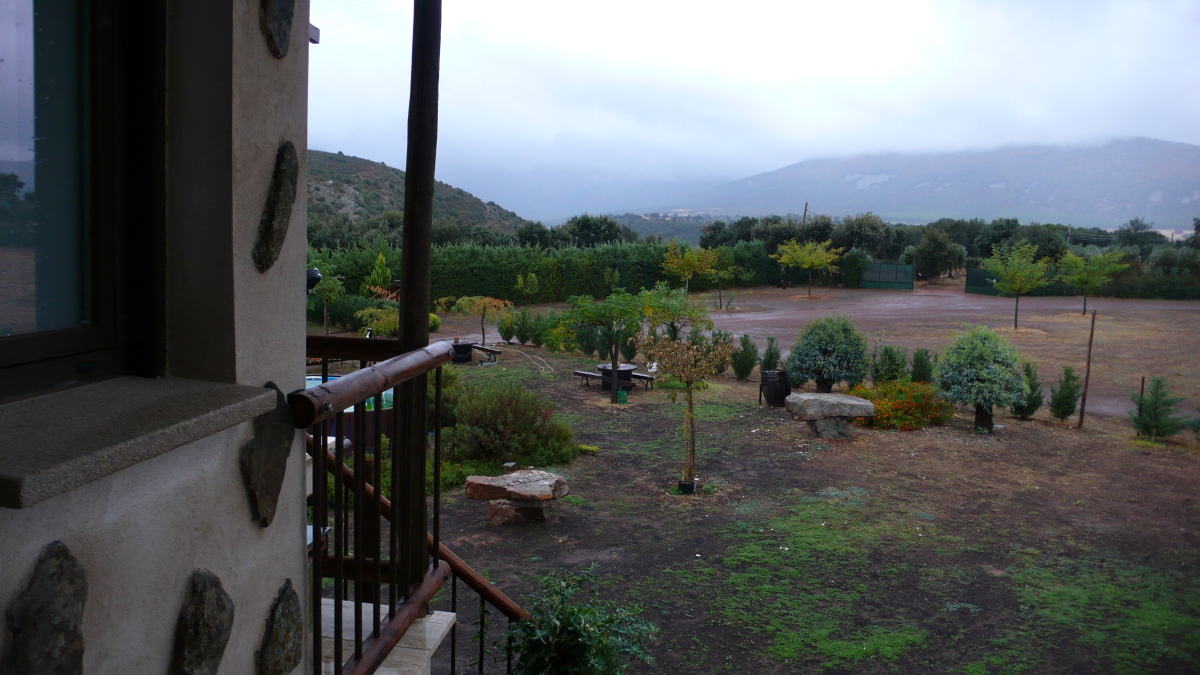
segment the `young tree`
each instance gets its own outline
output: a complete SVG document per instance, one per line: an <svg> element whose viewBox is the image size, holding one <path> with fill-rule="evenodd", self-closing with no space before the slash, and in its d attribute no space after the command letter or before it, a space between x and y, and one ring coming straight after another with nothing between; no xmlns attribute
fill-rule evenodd
<svg viewBox="0 0 1200 675"><path fill-rule="evenodd" d="M818 393L830 393L834 384L843 380L850 386L858 385L865 377L869 366L866 351L866 341L847 316L829 315L814 321L807 326L793 347L787 361L787 375L793 386L800 387L810 379L815 380Z"/></svg>
<svg viewBox="0 0 1200 675"><path fill-rule="evenodd" d="M700 275L705 275L710 273L716 260L716 253L712 250L695 247L682 248L673 240L668 246L662 266L667 271L679 277L685 284L685 293L689 288L691 278Z"/></svg>
<svg viewBox="0 0 1200 675"><path fill-rule="evenodd" d="M1176 408L1185 398L1171 396L1167 387L1166 377L1154 376L1151 381L1147 394L1132 394L1131 399L1136 408L1128 413L1131 423L1138 435L1152 439L1165 438L1178 433L1185 427L1185 420L1175 416Z"/></svg>
<svg viewBox="0 0 1200 675"><path fill-rule="evenodd" d="M332 275L323 276L313 289L312 294L321 300L323 311L323 325L325 334L329 334L328 327L328 303L338 297L345 294L345 289L341 279Z"/></svg>
<svg viewBox="0 0 1200 675"><path fill-rule="evenodd" d="M1027 387L1019 369L1019 357L1016 350L1002 338L984 326L974 326L958 335L944 353L937 368L937 380L945 398L950 401L975 407L974 429L987 433L993 432L993 407L1010 407L1020 402L1027 393Z"/></svg>
<svg viewBox="0 0 1200 675"><path fill-rule="evenodd" d="M936 361L936 355L926 348L917 348L913 353L910 374L911 381L921 383L933 382L934 378L934 368Z"/></svg>
<svg viewBox="0 0 1200 675"><path fill-rule="evenodd" d="M449 307L449 311L461 314L479 314L480 318L481 339L480 344L486 344L486 330L485 323L489 317L498 320L502 320L507 317L509 310L513 305L511 301L484 296L467 296L458 299ZM445 308L445 298L440 301L442 310Z"/></svg>
<svg viewBox="0 0 1200 675"><path fill-rule="evenodd" d="M364 294L368 292L375 293L391 285L393 279L391 271L388 266L384 255L381 251L377 257L371 272L363 283L363 290Z"/></svg>
<svg viewBox="0 0 1200 675"><path fill-rule="evenodd" d="M829 240L818 244L811 242L800 244L795 239L780 246L777 253L772 255L781 265L808 270L808 296L811 297L812 281L813 273L817 271L837 272L837 268L835 264L843 250L842 248L831 248L833 242Z"/></svg>
<svg viewBox="0 0 1200 675"><path fill-rule="evenodd" d="M707 273L717 282L718 290L718 309L722 309L724 305L723 300L723 282L733 280L742 272L742 268L736 265L736 261L732 248L723 245L713 249L713 262Z"/></svg>
<svg viewBox="0 0 1200 675"><path fill-rule="evenodd" d="M711 329L713 324L706 309L700 303L694 303L688 298L685 289L672 289L664 282L659 282L654 288L645 294L645 311L648 327L652 333L661 330L671 339L683 339L685 332L701 332Z"/></svg>
<svg viewBox="0 0 1200 675"><path fill-rule="evenodd" d="M1075 414L1082 391L1082 383L1071 366L1064 366L1062 374L1057 383L1051 386L1051 396L1049 404L1052 415L1058 420L1063 421Z"/></svg>
<svg viewBox="0 0 1200 675"><path fill-rule="evenodd" d="M1083 298L1083 315L1087 313L1087 299L1089 294L1093 294L1109 281L1113 275L1129 267L1129 265L1120 263L1122 255L1119 251L1111 251L1104 254L1084 258L1067 251L1061 261L1061 277L1063 282L1081 291Z"/></svg>
<svg viewBox="0 0 1200 675"><path fill-rule="evenodd" d="M1025 397L1011 408L1013 414L1022 419L1029 419L1043 406L1045 398L1036 364L1026 361L1022 367L1023 378L1027 388L1027 393Z"/></svg>
<svg viewBox="0 0 1200 675"><path fill-rule="evenodd" d="M707 380L725 369L734 350L731 339L716 339L709 341L702 339L686 341L648 335L639 340L639 348L649 359L658 363L661 371L671 375L684 385L686 406L685 417L685 458L681 481L693 482L695 474L695 436L694 391L707 389ZM674 401L675 392L669 393Z"/></svg>
<svg viewBox="0 0 1200 675"><path fill-rule="evenodd" d="M1014 328L1018 327L1019 300L1021 296L1048 284L1047 272L1050 262L1044 258L1040 260L1035 259L1037 247L1026 242L1014 244L1003 244L993 247L993 255L984 261L985 268L996 277L994 284L999 291L1016 296L1016 303L1014 309Z"/></svg>
<svg viewBox="0 0 1200 675"><path fill-rule="evenodd" d="M911 258L911 262L915 267L917 274L923 278L935 278L947 272L953 277L953 270L961 268L965 261L965 251L964 247L952 241L948 235L938 228L928 227L921 241L904 254Z"/></svg>
<svg viewBox="0 0 1200 675"><path fill-rule="evenodd" d="M595 345L600 354L610 360L612 383L611 403L616 404L618 400L619 383L617 377L619 363L620 337L639 333L642 323L646 319L647 294L634 295L619 289L603 300L595 300L591 295L575 296L569 299L572 309L562 317L568 324L592 326L597 328Z"/></svg>
<svg viewBox="0 0 1200 675"><path fill-rule="evenodd" d="M873 350L871 357L870 369L872 380L875 384L892 381L899 381L908 375L906 369L908 354L905 348L889 345L882 345Z"/></svg>
<svg viewBox="0 0 1200 675"><path fill-rule="evenodd" d="M745 381L749 377L759 360L759 355L756 343L752 340L748 334L742 334L740 341L740 348L733 352L731 358L731 362L735 375L736 379Z"/></svg>
<svg viewBox="0 0 1200 675"><path fill-rule="evenodd" d="M773 336L769 336L767 340L767 346L763 354L759 364L760 372L774 370L778 369L782 356L781 351L779 348L777 339Z"/></svg>

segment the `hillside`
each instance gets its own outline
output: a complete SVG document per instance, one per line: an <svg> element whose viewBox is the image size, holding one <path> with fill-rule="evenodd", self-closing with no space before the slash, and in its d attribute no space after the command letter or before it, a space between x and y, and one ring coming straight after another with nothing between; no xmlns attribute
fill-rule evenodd
<svg viewBox="0 0 1200 675"><path fill-rule="evenodd" d="M352 222L388 211L403 211L404 193L404 172L385 164L361 158L309 149L308 156L307 200L309 212L323 215L342 214ZM492 202L484 202L470 193L438 181L435 188L434 209L434 220L451 220L468 227L487 226L506 232L527 221L514 213Z"/></svg>
<svg viewBox="0 0 1200 675"><path fill-rule="evenodd" d="M1200 146L1140 138L1089 146L1013 146L993 150L934 154L893 154L807 160L783 168L710 188L683 201L678 207L751 215L801 213L807 201L812 211L835 216L871 211L891 221L925 222L944 217L989 219L1005 217L1112 229L1138 215L1156 223L1157 227L1192 229L1192 218L1200 215Z"/></svg>

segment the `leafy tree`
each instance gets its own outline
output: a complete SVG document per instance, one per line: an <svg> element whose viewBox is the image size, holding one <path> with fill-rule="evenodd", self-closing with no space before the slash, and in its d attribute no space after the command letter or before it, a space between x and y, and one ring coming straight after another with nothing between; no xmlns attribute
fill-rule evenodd
<svg viewBox="0 0 1200 675"><path fill-rule="evenodd" d="M1128 413L1132 425L1138 435L1152 439L1165 438L1179 433L1185 426L1185 420L1175 416L1176 408L1185 398L1171 396L1167 387L1166 377L1153 376L1148 391L1145 395L1135 393L1130 397L1136 408Z"/></svg>
<svg viewBox="0 0 1200 675"><path fill-rule="evenodd" d="M815 215L810 217L799 225L795 240L805 243L811 242L816 243L831 240L834 229L837 224L832 217L825 215Z"/></svg>
<svg viewBox="0 0 1200 675"><path fill-rule="evenodd" d="M328 306L329 302L340 296L345 294L345 290L344 285L338 277L331 275L324 275L312 290L312 297L319 299L322 303L323 326L326 334L329 332L328 325Z"/></svg>
<svg viewBox="0 0 1200 675"><path fill-rule="evenodd" d="M518 226L515 231L516 244L523 246L538 248L547 248L551 245L550 231L540 222L525 222Z"/></svg>
<svg viewBox="0 0 1200 675"><path fill-rule="evenodd" d="M911 381L919 383L932 382L934 379L934 369L936 361L936 355L932 354L930 350L926 348L917 348L913 353L910 374Z"/></svg>
<svg viewBox="0 0 1200 675"><path fill-rule="evenodd" d="M872 379L875 384L904 379L908 374L906 370L907 358L907 350L901 347L886 345L877 347L872 353L870 369Z"/></svg>
<svg viewBox="0 0 1200 675"><path fill-rule="evenodd" d="M669 245L662 266L667 271L679 277L685 284L685 291L687 291L691 280L694 276L710 274L717 257L716 251L694 247L680 247L677 242L673 241Z"/></svg>
<svg viewBox="0 0 1200 675"><path fill-rule="evenodd" d="M1084 258L1068 251L1061 260L1061 277L1064 283L1079 290L1083 296L1083 314L1086 314L1087 297L1093 295L1117 273L1130 266L1119 262L1122 256L1118 250Z"/></svg>
<svg viewBox="0 0 1200 675"><path fill-rule="evenodd" d="M639 607L623 608L612 602L599 600L599 587L593 566L579 576L566 570L538 578L541 588L530 596L527 606L531 615L529 619L510 623L505 637L510 640L515 658L512 672L518 675L621 675L628 672L628 662L633 660L654 664L646 644L657 637L659 629L640 617ZM583 591L584 585L590 585L590 591Z"/></svg>
<svg viewBox="0 0 1200 675"><path fill-rule="evenodd" d="M603 342L597 342L596 346L602 357L607 357L610 361L613 381L611 400L612 404L617 404L619 387L616 378L618 372L620 337L632 333L637 335L646 316L647 294L636 295L620 290L611 294L603 300L596 300L590 296L575 296L570 299L571 309L563 319L570 323L593 326L598 329L598 335Z"/></svg>
<svg viewBox="0 0 1200 675"><path fill-rule="evenodd" d="M801 386L810 379L815 380L818 393L830 393L835 383L844 381L850 386L858 385L865 377L868 369L865 339L847 316L829 315L810 322L792 348L787 361L787 374L793 386Z"/></svg>
<svg viewBox="0 0 1200 675"><path fill-rule="evenodd" d="M758 349L756 343L752 340L748 334L743 334L740 339L740 348L734 351L731 357L731 362L735 375L736 379L744 381L750 376L754 368L758 364L759 358Z"/></svg>
<svg viewBox="0 0 1200 675"><path fill-rule="evenodd" d="M499 320L503 320L507 317L512 306L512 302L495 298L483 296L468 296L457 299L448 309L453 312L466 315L473 314L478 314L480 318L481 339L480 344L486 344L486 330L485 323L489 317ZM441 303L443 310L447 303Z"/></svg>
<svg viewBox="0 0 1200 675"><path fill-rule="evenodd" d="M701 333L712 328L712 321L706 309L698 303L691 302L684 289L671 289L665 282L661 282L646 294L645 312L648 325L652 333L661 330L671 339L682 339L684 332Z"/></svg>
<svg viewBox="0 0 1200 675"><path fill-rule="evenodd" d="M959 334L943 354L937 368L936 379L947 400L957 403L975 406L974 429L986 433L993 432L993 407L1010 407L1025 399L1027 387L1019 369L1019 358L1016 350L1002 338L986 327L974 326Z"/></svg>
<svg viewBox="0 0 1200 675"><path fill-rule="evenodd" d="M1050 262L1044 258L1040 260L1034 259L1038 248L1027 243L1005 244L994 247L992 256L984 261L985 266L996 278L993 283L1001 292L1014 295L1016 299L1014 310L1014 328L1018 327L1019 300L1021 296L1048 284L1047 272Z"/></svg>
<svg viewBox="0 0 1200 675"><path fill-rule="evenodd" d="M537 325L536 318L528 308L522 307L516 313L513 324L514 336L519 344L525 344L532 340L537 330Z"/></svg>
<svg viewBox="0 0 1200 675"><path fill-rule="evenodd" d="M975 240L975 247L977 254L980 258L987 258L993 255L993 248L1000 245L1009 243L1017 234L1020 228L1018 219L1013 218L995 219L981 228Z"/></svg>
<svg viewBox="0 0 1200 675"><path fill-rule="evenodd" d="M686 404L685 417L685 458L681 481L692 482L695 476L695 437L694 391L707 389L707 380L725 369L734 350L731 339L715 339L710 342L700 338L686 341L674 340L664 336L647 335L639 341L639 346L648 359L658 363L660 371L671 375L684 386ZM672 390L670 395L674 401L676 391Z"/></svg>
<svg viewBox="0 0 1200 675"><path fill-rule="evenodd" d="M778 370L782 356L779 348L777 339L773 336L769 336L767 340L767 346L762 356L760 363L760 371Z"/></svg>
<svg viewBox="0 0 1200 675"><path fill-rule="evenodd" d="M1082 383L1072 367L1064 366L1062 374L1056 384L1052 385L1050 391L1051 395L1049 405L1052 415L1058 420L1062 421L1075 414L1082 391Z"/></svg>
<svg viewBox="0 0 1200 675"><path fill-rule="evenodd" d="M724 304L722 295L723 283L737 278L743 269L736 265L736 259L732 250L727 244L713 249L712 264L706 273L717 282L718 296L718 309L723 308Z"/></svg>
<svg viewBox="0 0 1200 675"><path fill-rule="evenodd" d="M1011 408L1013 414L1021 419L1030 419L1043 405L1045 400L1042 385L1039 379L1038 366L1026 360L1022 365L1023 379L1027 389L1025 397Z"/></svg>
<svg viewBox="0 0 1200 675"><path fill-rule="evenodd" d="M845 218L833 228L830 237L834 245L842 250L848 250L856 248L866 251L873 257L880 258L886 257L886 249L892 240L892 231L888 224L872 212Z"/></svg>
<svg viewBox="0 0 1200 675"><path fill-rule="evenodd" d="M911 253L906 252L906 257L911 257L911 261L902 258L902 262L909 262L915 266L916 273L923 278L935 278L944 273L949 273L952 277L954 270L961 267L965 262L965 253L963 247L953 242L946 233L933 227L928 227L920 242L911 249Z"/></svg>
<svg viewBox="0 0 1200 675"><path fill-rule="evenodd" d="M539 294L540 288L540 284L537 276L533 271L525 275L518 275L516 285L517 288L524 298L527 304L536 300Z"/></svg>
<svg viewBox="0 0 1200 675"><path fill-rule="evenodd" d="M1153 228L1154 223L1139 217L1134 217L1119 228L1116 234L1116 242L1122 246L1130 246L1139 248L1141 258L1145 259L1154 247L1169 242L1167 238Z"/></svg>
<svg viewBox="0 0 1200 675"><path fill-rule="evenodd" d="M1066 251L1067 243L1065 234L1067 228L1062 225L1031 223L1029 225L1021 227L1016 236L1016 241L1023 241L1034 245L1041 254L1053 261L1058 261Z"/></svg>
<svg viewBox="0 0 1200 675"><path fill-rule="evenodd" d="M801 244L793 240L779 247L778 252L770 257L779 261L781 265L805 269L808 273L808 294L811 298L812 280L813 273L817 271L837 272L837 268L835 264L843 248L831 248L832 242L828 240L819 244L810 242Z"/></svg>
<svg viewBox="0 0 1200 675"><path fill-rule="evenodd" d="M609 216L598 216L585 213L574 217L565 222L559 229L570 237L572 245L582 248L592 247L612 242L623 241L631 242L638 240L638 233Z"/></svg>
<svg viewBox="0 0 1200 675"><path fill-rule="evenodd" d="M952 241L965 247L967 255L977 255L976 240L987 223L981 219L957 219L943 218L928 224L927 227L939 229L947 234Z"/></svg>

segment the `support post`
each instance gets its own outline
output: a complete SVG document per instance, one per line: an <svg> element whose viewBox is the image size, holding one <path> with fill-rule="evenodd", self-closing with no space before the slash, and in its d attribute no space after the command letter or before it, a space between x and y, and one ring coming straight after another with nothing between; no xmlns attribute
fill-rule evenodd
<svg viewBox="0 0 1200 675"><path fill-rule="evenodd" d="M1077 428L1082 429L1084 423L1088 389L1090 378L1090 367L1095 324L1096 320L1096 310L1092 309L1092 314L1087 353L1084 384L1079 413Z"/></svg>
<svg viewBox="0 0 1200 675"><path fill-rule="evenodd" d="M442 12L442 0L415 0L414 11L404 208L403 248L401 262L401 296L399 336L403 353L428 346L428 315L431 303L430 278L433 210L438 122L438 101ZM400 559L405 574L400 585L405 589L413 589L423 582L429 562L426 540L427 522L425 495L425 478L427 411L427 377L422 375L401 385L399 399L393 404L400 406L402 427L393 433L401 440L397 459L403 463L404 486L401 492L403 503L396 505L395 524L398 528Z"/></svg>

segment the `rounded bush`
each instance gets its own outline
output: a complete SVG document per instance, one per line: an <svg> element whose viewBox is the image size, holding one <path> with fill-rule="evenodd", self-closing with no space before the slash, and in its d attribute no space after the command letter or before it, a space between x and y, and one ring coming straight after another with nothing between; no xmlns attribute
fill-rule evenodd
<svg viewBox="0 0 1200 675"><path fill-rule="evenodd" d="M442 321L439 316L433 313L429 313L429 332L436 332L441 328Z"/></svg>
<svg viewBox="0 0 1200 675"><path fill-rule="evenodd" d="M957 336L941 357L936 370L936 378L943 397L952 402L976 406L976 428L990 432L992 425L992 408L997 407L1011 407L1021 402L1029 392L1020 370L1018 352L1009 343L986 327L974 326Z"/></svg>
<svg viewBox="0 0 1200 675"><path fill-rule="evenodd" d="M932 384L900 380L883 382L873 387L859 386L850 389L845 393L867 399L875 403L876 417L862 422L879 429L898 429L902 431L916 430L926 426L943 424L951 417L952 407L937 394L937 390Z"/></svg>
<svg viewBox="0 0 1200 675"><path fill-rule="evenodd" d="M854 326L849 318L841 315L830 315L809 323L793 347L786 362L788 377L794 387L800 387L809 380L815 380L818 392L830 392L835 383L844 381L852 387L863 381L868 370L867 347L864 337Z"/></svg>

